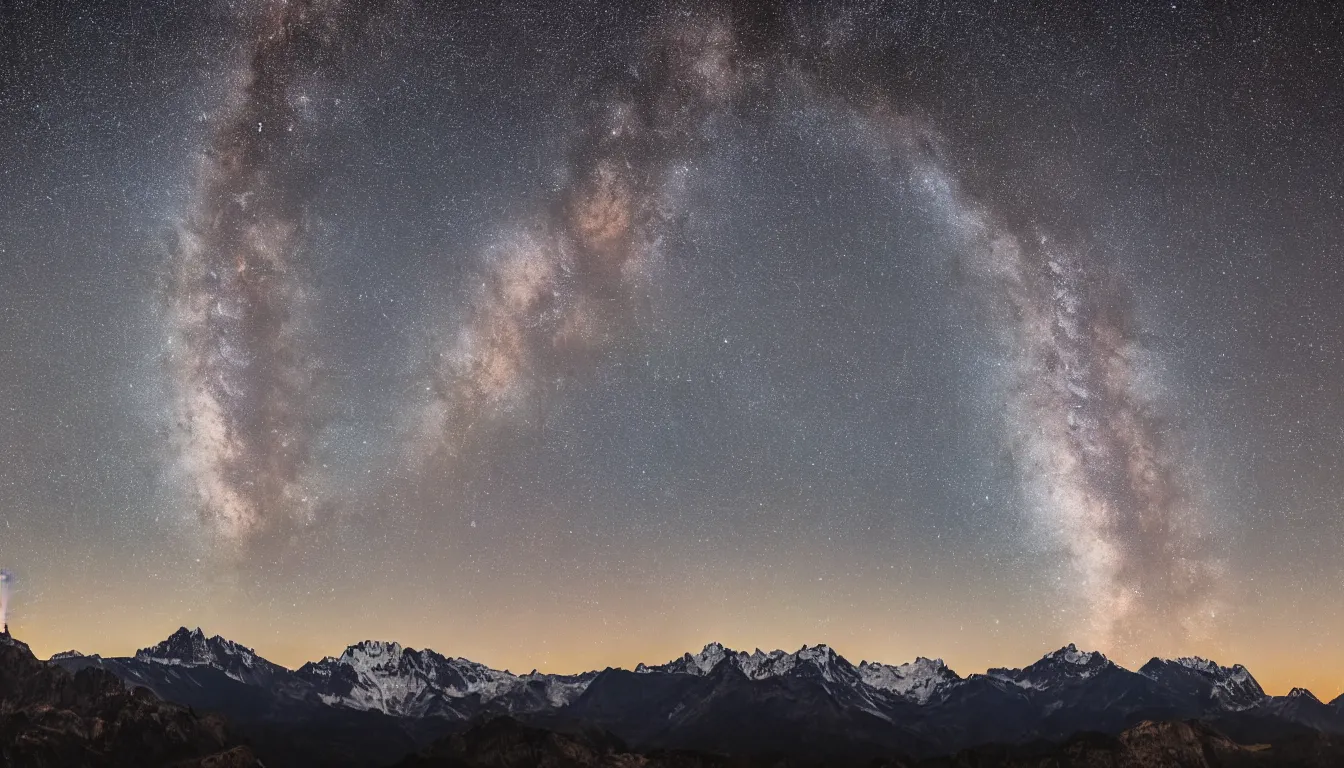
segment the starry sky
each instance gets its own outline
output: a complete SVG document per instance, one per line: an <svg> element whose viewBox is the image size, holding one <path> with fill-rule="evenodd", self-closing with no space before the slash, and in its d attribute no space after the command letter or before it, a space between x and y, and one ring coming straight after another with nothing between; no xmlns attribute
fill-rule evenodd
<svg viewBox="0 0 1344 768"><path fill-rule="evenodd" d="M390 639L517 670L569 671L665 660L712 640L748 650L827 642L854 661L941 657L962 674L1024 663L1073 641L1134 667L1151 657L1196 654L1247 665L1271 693L1302 684L1327 699L1344 683L1344 141L1344 21L1338 8L1297 3L1113 2L1058 13L1048 4L896 2L665 4L296 0L63 4L6 0L0 16L0 561L11 573L10 627L37 650L125 654L197 624L292 667L366 638Z"/></svg>

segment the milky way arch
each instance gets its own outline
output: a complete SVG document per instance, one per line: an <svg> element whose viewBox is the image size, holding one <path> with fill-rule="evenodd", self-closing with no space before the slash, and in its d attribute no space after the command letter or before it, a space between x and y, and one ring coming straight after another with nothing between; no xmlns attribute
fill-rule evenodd
<svg viewBox="0 0 1344 768"><path fill-rule="evenodd" d="M1073 593L1086 608L1072 630L1107 648L1122 649L1158 635L1176 642L1201 634L1212 614L1220 565L1210 552L1205 518L1181 470L1138 362L1142 352L1129 291L1122 276L1091 249L1011 224L995 203L966 192L934 120L919 118L880 79L848 78L847 37L858 28L843 17L782 13L749 19L693 14L671 15L642 68L658 74L602 104L580 144L558 203L540 221L500 240L484 261L478 293L452 325L432 377L433 396L421 445L451 456L481 423L529 405L578 357L608 347L630 321L626 305L647 261L657 256L662 224L677 207L676 181L703 141L704 121L765 79L810 105L849 117L870 145L914 175L956 234L964 286L1006 352L1006 376L990 385L1006 419L1002 430L1016 465L1021 499L1034 525L1066 558Z"/></svg>
<svg viewBox="0 0 1344 768"><path fill-rule="evenodd" d="M848 62L853 25L838 17L762 16L684 10L665 14L625 78L609 84L586 108L558 190L548 205L498 236L479 258L467 300L439 324L408 445L426 478L449 476L466 446L516 415L530 415L561 380L635 336L635 306L687 204L687 186L719 115L768 104L782 91L852 120L874 149L915 176L956 234L966 291L1006 352L1005 376L991 387L1006 417L1002 431L1016 463L1021 499L1036 525L1064 554L1086 612L1081 625L1098 644L1115 647L1158 633L1179 639L1198 634L1212 614L1220 565L1209 553L1206 519L1184 474L1140 365L1142 354L1131 297L1121 274L1092 248L1030 225L1030 200L1012 204L969 193L934 119L920 118L880 77ZM307 518L313 507L304 481L316 424L310 402L315 369L303 333L303 308L309 288L295 257L302 245L307 186L296 153L302 126L294 79L324 59L338 60L363 23L336 3L289 3L267 7L246 68L217 124L175 257L174 309L182 452L207 522L228 541L245 541Z"/></svg>

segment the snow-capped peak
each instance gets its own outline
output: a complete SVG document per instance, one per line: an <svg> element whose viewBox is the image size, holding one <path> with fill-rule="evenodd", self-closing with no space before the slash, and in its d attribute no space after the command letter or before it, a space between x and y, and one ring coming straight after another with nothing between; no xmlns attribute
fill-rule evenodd
<svg viewBox="0 0 1344 768"><path fill-rule="evenodd" d="M189 630L183 626L157 645L139 650L134 657L136 661L173 666L196 667L210 667L220 670L229 677L245 682L264 682L289 671L258 656L254 650L217 635L207 638L200 628Z"/></svg>
<svg viewBox="0 0 1344 768"><path fill-rule="evenodd" d="M74 649L53 654L49 660L52 661L63 659L78 658L82 658L86 655Z"/></svg>
<svg viewBox="0 0 1344 768"><path fill-rule="evenodd" d="M920 704L925 704L943 694L949 686L961 681L961 677L947 667L942 659L932 659L917 657L914 661L896 665L888 665L876 662L862 661L858 669L862 680L872 687L888 691Z"/></svg>
<svg viewBox="0 0 1344 768"><path fill-rule="evenodd" d="M687 653L662 665L650 666L641 663L635 668L636 673L659 672L666 672L701 676L708 675L723 659L731 657L747 657L746 654L734 651L717 642L710 642L697 654Z"/></svg>
<svg viewBox="0 0 1344 768"><path fill-rule="evenodd" d="M167 664L175 664L188 666L211 665L216 661L204 633L199 627L189 630L185 627L181 627L167 638L154 646L138 650L135 657L139 660Z"/></svg>
<svg viewBox="0 0 1344 768"><path fill-rule="evenodd" d="M561 676L532 673L520 676L463 658L449 658L429 649L416 650L396 642L367 640L348 647L337 657L326 657L320 662L305 664L296 675L319 688L319 697L327 703L400 715L421 716L431 712L455 712L462 699L471 696L487 701L513 693L542 696L553 707L573 702L597 673Z"/></svg>
<svg viewBox="0 0 1344 768"><path fill-rule="evenodd" d="M795 666L805 663L816 669L824 680L834 681L839 677L855 677L855 670L829 646L824 644L819 644L810 648L805 645L794 655L796 661Z"/></svg>
<svg viewBox="0 0 1344 768"><path fill-rule="evenodd" d="M1212 674L1218 672L1220 668L1215 662L1201 657L1180 657L1172 661L1183 667Z"/></svg>
<svg viewBox="0 0 1344 768"><path fill-rule="evenodd" d="M390 662L394 663L399 662L405 649L401 644L394 641L386 641L366 640L347 647L337 660L357 666L366 666Z"/></svg>
<svg viewBox="0 0 1344 768"><path fill-rule="evenodd" d="M763 679L790 674L815 674L830 682L840 677L854 677L854 668L825 643L814 646L805 645L792 654L778 649L765 654L759 648L750 653L735 651L715 642L707 644L699 654L687 654L661 665L651 666L640 663L634 671L638 673L656 672L705 676L721 663L727 663L751 679Z"/></svg>
<svg viewBox="0 0 1344 768"><path fill-rule="evenodd" d="M836 652L829 646L825 644L819 644L810 648L805 644L797 653L798 658L811 660L832 659L837 656Z"/></svg>
<svg viewBox="0 0 1344 768"><path fill-rule="evenodd" d="M994 668L987 671L986 676L1026 689L1045 690L1064 684L1088 679L1108 668L1115 667L1102 653L1093 651L1080 651L1073 643L1049 653L1036 662L1023 669Z"/></svg>
<svg viewBox="0 0 1344 768"><path fill-rule="evenodd" d="M224 657L235 659L245 667L250 669L255 666L258 660L254 650L219 636L215 636L206 641L217 659Z"/></svg>
<svg viewBox="0 0 1344 768"><path fill-rule="evenodd" d="M684 658L698 669L701 674L707 674L730 652L721 644L714 641L705 645L701 652L693 656L688 653Z"/></svg>
<svg viewBox="0 0 1344 768"><path fill-rule="evenodd" d="M1071 664L1080 665L1086 665L1092 662L1093 657L1102 655L1096 652L1091 652L1079 651L1072 642L1066 646L1058 650L1047 655L1042 658L1060 660Z"/></svg>
<svg viewBox="0 0 1344 768"><path fill-rule="evenodd" d="M1321 702L1312 692L1305 688L1295 687L1289 693L1286 698L1294 700L1304 700L1319 703Z"/></svg>
<svg viewBox="0 0 1344 768"><path fill-rule="evenodd" d="M1236 664L1230 667L1224 667L1211 660L1200 657L1181 657L1173 661L1177 664L1186 668L1198 671L1214 677L1236 683L1245 683L1253 680L1248 670L1242 664Z"/></svg>
<svg viewBox="0 0 1344 768"><path fill-rule="evenodd" d="M1235 711L1243 710L1256 705L1265 698L1264 691L1246 668L1240 664L1224 667L1211 660L1200 657L1189 656L1167 661L1157 658L1152 659L1140 669L1139 673L1151 679L1170 684L1175 684L1171 677L1176 672L1192 677L1197 690L1202 690L1222 708Z"/></svg>

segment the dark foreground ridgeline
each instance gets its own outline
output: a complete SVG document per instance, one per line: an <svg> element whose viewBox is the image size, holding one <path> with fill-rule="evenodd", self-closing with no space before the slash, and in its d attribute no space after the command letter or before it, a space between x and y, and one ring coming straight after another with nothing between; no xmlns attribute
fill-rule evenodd
<svg viewBox="0 0 1344 768"><path fill-rule="evenodd" d="M179 768L250 768L260 765L252 752L219 714L199 714L188 707L165 702L143 688L129 688L114 675L94 668L72 673L37 659L25 644L0 634L0 765L28 768L61 768L85 766L175 766Z"/></svg>
<svg viewBox="0 0 1344 768"><path fill-rule="evenodd" d="M399 768L530 768L534 766L600 766L607 768L784 768L791 766L826 765L874 768L1282 768L1289 766L1313 768L1344 765L1344 746L1339 739L1320 734L1297 738L1279 745L1240 745L1211 727L1197 722L1143 722L1115 736L1080 733L1062 743L1021 746L991 746L965 750L955 755L919 760L891 756L863 761L830 760L808 761L769 756L730 756L682 751L635 753L609 735L598 733L560 733L528 726L502 716L440 741L395 765Z"/></svg>

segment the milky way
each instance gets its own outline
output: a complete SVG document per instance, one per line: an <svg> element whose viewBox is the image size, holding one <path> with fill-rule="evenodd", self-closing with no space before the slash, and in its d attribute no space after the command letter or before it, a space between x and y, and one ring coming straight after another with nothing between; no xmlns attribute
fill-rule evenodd
<svg viewBox="0 0 1344 768"><path fill-rule="evenodd" d="M1086 607L1076 631L1089 642L1121 653L1138 652L1157 638L1173 645L1206 636L1215 616L1221 567L1209 533L1209 521L1189 485L1190 467L1181 467L1158 400L1141 367L1143 353L1131 298L1124 279L1091 248L1053 241L1045 232L1017 233L987 206L968 198L935 162L918 169L929 195L945 210L962 243L965 284L984 310L983 319L997 332L1006 358L1005 375L989 385L1007 413L1005 427L1027 514L1035 519L1037 533L1061 546L1072 568L1064 576L1070 593Z"/></svg>
<svg viewBox="0 0 1344 768"><path fill-rule="evenodd" d="M307 76L338 64L358 36L368 11L352 12L338 2L271 2L260 7L247 60L212 120L214 134L200 162L196 190L173 253L172 314L176 332L171 361L178 389L177 422L181 461L190 475L202 521L228 545L239 546L309 519L315 504L304 484L316 422L311 400L316 364L311 353L305 308L312 298L303 260L305 207L314 187L311 159L303 157L305 98L296 86Z"/></svg>
<svg viewBox="0 0 1344 768"><path fill-rule="evenodd" d="M673 15L649 43L646 59L631 67L632 76L608 85L588 109L583 133L574 144L562 188L547 211L500 238L483 260L478 289L441 334L431 374L431 399L417 428L416 452L451 460L476 428L487 429L500 416L524 414L602 351L634 335L632 314L641 282L655 269L663 237L682 211L681 191L707 118L733 100L740 76L731 25L717 17L682 13Z"/></svg>

